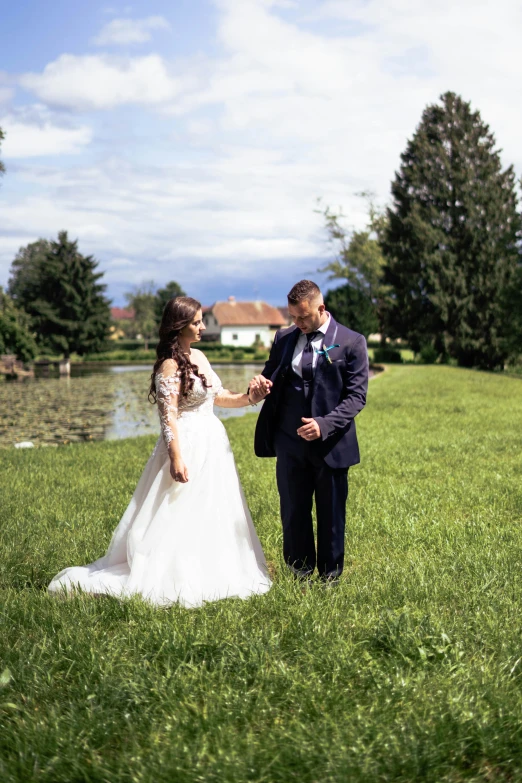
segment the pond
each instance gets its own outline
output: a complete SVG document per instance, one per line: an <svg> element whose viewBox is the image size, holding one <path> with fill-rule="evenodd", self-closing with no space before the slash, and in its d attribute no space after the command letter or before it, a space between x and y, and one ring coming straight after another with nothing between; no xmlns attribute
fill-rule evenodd
<svg viewBox="0 0 522 783"><path fill-rule="evenodd" d="M139 435L159 433L157 406L149 403L147 397L151 366L87 366L75 365L70 378L42 378L13 381L0 380L0 447L10 447L21 442L30 442L37 446L55 446L75 442L125 438ZM253 375L259 372L263 365L223 365L215 368L225 387L235 391L244 391ZM226 409L216 407L216 413L221 418L236 415L253 414L258 408Z"/></svg>

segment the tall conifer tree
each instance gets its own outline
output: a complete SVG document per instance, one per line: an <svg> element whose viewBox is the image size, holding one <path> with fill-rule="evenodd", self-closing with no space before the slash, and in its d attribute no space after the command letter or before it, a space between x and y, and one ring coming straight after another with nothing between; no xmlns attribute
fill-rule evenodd
<svg viewBox="0 0 522 783"><path fill-rule="evenodd" d="M156 291L155 312L156 319L158 324L160 323L165 305L173 298L187 295L181 287L176 281L171 281L167 283L165 287Z"/></svg>
<svg viewBox="0 0 522 783"><path fill-rule="evenodd" d="M51 250L51 241L40 238L34 242L20 248L11 265L8 286L8 293L19 307L26 308L34 299L38 298L41 286L41 278L45 271L47 255Z"/></svg>
<svg viewBox="0 0 522 783"><path fill-rule="evenodd" d="M96 272L98 264L91 256L86 257L79 253L77 241L69 241L66 230L58 234L58 240L50 242L47 248L38 246L38 253L27 254L27 270L23 264L24 254L22 249L17 257L19 263L14 268L9 288L18 304L30 315L40 346L61 353L67 358L73 351L81 355L102 349L109 330L110 316L110 305L103 293L106 287L98 282L104 273Z"/></svg>
<svg viewBox="0 0 522 783"><path fill-rule="evenodd" d="M327 309L334 317L338 321L352 329L364 335L367 340L369 335L377 332L379 328L379 321L373 303L365 293L349 284L346 284L326 292L324 301Z"/></svg>
<svg viewBox="0 0 522 783"><path fill-rule="evenodd" d="M35 357L37 350L36 343L30 329L29 316L24 312L17 309L12 299L3 290L0 285L0 354L13 354L20 360L27 362Z"/></svg>
<svg viewBox="0 0 522 783"><path fill-rule="evenodd" d="M424 110L421 122L401 157L402 164L392 184L393 206L387 210L389 221L382 244L387 260L385 279L393 288L392 303L388 312L390 334L408 339L414 351L431 342L442 355L454 356L461 366L477 366L489 369L502 367L508 355L506 335L510 327L505 318L504 292L512 285L519 259L517 242L521 235L521 219L518 213L513 167L503 170L494 137L480 115L458 96L449 92L441 97L442 105L431 105Z"/></svg>

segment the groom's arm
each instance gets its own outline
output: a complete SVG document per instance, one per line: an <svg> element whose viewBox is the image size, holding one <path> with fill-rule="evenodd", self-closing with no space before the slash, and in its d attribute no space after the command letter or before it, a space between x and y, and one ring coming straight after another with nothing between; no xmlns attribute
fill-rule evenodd
<svg viewBox="0 0 522 783"><path fill-rule="evenodd" d="M261 373L264 377L270 380L277 367L279 366L280 360L280 352L278 343L281 333L278 329L275 335L271 348L268 360L267 360Z"/></svg>
<svg viewBox="0 0 522 783"><path fill-rule="evenodd" d="M365 338L361 334L355 342L348 356L343 394L344 398L340 404L324 417L314 417L319 426L322 440L326 439L337 431L345 428L365 406L368 382L368 356Z"/></svg>
<svg viewBox="0 0 522 783"><path fill-rule="evenodd" d="M254 377L250 383L247 390L247 394L250 394L251 388L260 387L260 383L266 380L271 381L272 376L279 364L280 359L278 356L278 349L275 347L280 335L279 330L275 335L269 356L260 375ZM257 403L262 397L255 401Z"/></svg>

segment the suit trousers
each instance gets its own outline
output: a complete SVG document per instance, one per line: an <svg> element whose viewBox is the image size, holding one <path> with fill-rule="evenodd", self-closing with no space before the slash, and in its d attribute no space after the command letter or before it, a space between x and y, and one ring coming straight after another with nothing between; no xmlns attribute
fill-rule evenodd
<svg viewBox="0 0 522 783"><path fill-rule="evenodd" d="M317 453L312 442L305 441L296 435L292 436L280 429L275 435L276 473L283 529L283 552L286 564L299 576L312 574L316 566L321 577L325 579L338 577L342 572L344 563L344 543L347 499L348 495L348 469L331 469ZM312 517L313 498L315 493L317 524L317 553L315 546Z"/></svg>

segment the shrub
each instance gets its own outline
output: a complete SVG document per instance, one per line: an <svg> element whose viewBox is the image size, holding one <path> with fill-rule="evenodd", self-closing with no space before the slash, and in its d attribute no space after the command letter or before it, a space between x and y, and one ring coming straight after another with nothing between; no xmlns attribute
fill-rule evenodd
<svg viewBox="0 0 522 783"><path fill-rule="evenodd" d="M123 340L112 341L111 346L106 349L107 352L111 352L111 350L124 351L134 351L139 350L144 348L144 341L135 339L134 340L128 339L127 340L121 339Z"/></svg>
<svg viewBox="0 0 522 783"><path fill-rule="evenodd" d="M396 348L389 346L385 347L380 347L375 349L373 361L376 363L402 363L402 357L400 351Z"/></svg>
<svg viewBox="0 0 522 783"><path fill-rule="evenodd" d="M422 347L419 353L419 362L422 364L434 364L439 357L439 353L435 347L431 344L427 344Z"/></svg>

